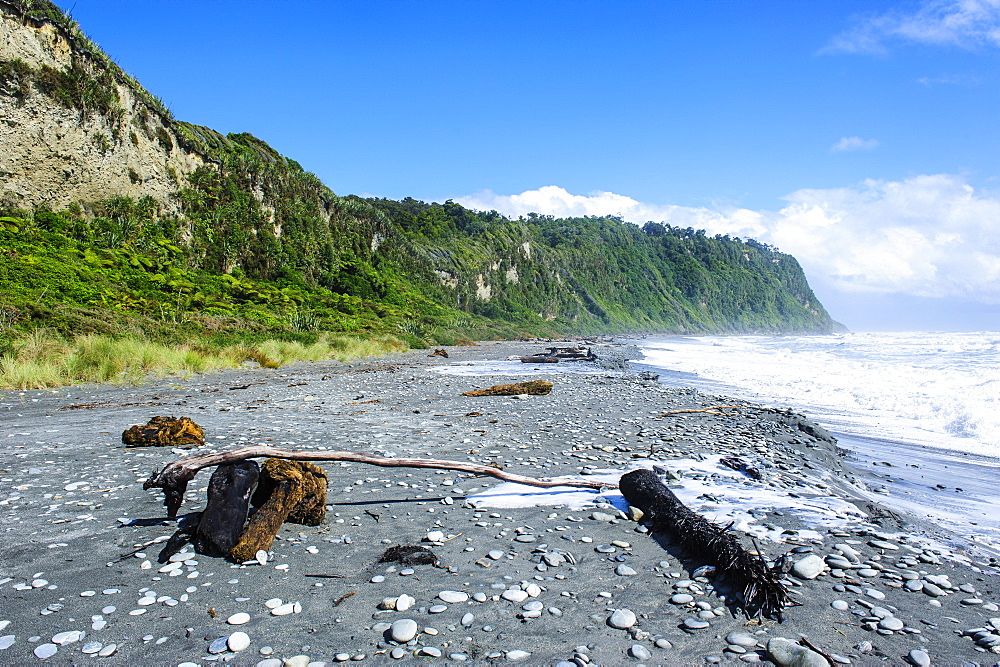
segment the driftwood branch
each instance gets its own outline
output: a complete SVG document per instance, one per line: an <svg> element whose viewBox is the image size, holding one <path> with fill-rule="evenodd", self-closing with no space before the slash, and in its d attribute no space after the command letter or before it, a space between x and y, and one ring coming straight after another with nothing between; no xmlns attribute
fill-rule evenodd
<svg viewBox="0 0 1000 667"><path fill-rule="evenodd" d="M704 413L725 416L731 416L721 410L726 410L757 409L750 406L709 406L709 407L697 409L681 409L671 410L658 415L654 418L660 418L673 415L684 414Z"/></svg>
<svg viewBox="0 0 1000 667"><path fill-rule="evenodd" d="M621 476L620 491L629 504L640 509L656 531L666 534L674 540L692 557L717 567L717 575L740 594L740 599L735 601L749 617L768 617L781 621L784 607L791 603L788 593L760 555L754 557L743 547L729 529L715 524L685 506L654 472L646 469L638 469Z"/></svg>
<svg viewBox="0 0 1000 667"><path fill-rule="evenodd" d="M555 480L539 479L507 472L491 466L466 462L430 459L406 458L392 458L347 451L306 451L282 449L264 445L253 445L220 452L193 455L170 462L160 471L150 476L143 485L143 489L160 488L165 492L164 502L169 516L174 517L181 506L188 482L203 468L259 457L269 457L302 461L342 461L368 464L383 467L397 467L443 469L493 477L502 480L532 486L546 488L565 486L596 489L617 488L615 484L586 480Z"/></svg>

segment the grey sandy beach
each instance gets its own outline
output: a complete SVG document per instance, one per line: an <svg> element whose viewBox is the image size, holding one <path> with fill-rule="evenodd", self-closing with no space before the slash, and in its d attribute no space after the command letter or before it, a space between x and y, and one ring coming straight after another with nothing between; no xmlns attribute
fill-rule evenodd
<svg viewBox="0 0 1000 667"><path fill-rule="evenodd" d="M631 350L611 342L593 345L603 363L532 366L504 360L539 351L544 344L525 342L449 348L447 360L421 351L349 364L328 362L153 380L140 387L93 387L0 393L0 664L284 664L361 663L694 664L763 662L787 665L860 664L996 664L1000 650L1000 578L997 555L879 503L879 489L893 483L852 467L822 428L794 414L660 383L620 362ZM704 565L685 556L682 544L648 532L615 494L503 487L499 480L455 472L323 463L329 477L327 522L317 528L284 523L266 561L237 565L188 550L162 565L156 557L177 523L165 518L161 491L141 489L149 475L180 456L252 443L491 463L530 477L617 475L631 467L659 465L684 502L723 525L733 522L745 546L788 564L784 579L798 605L786 609L784 621L749 619L729 604L731 595ZM156 415L189 416L204 428L208 446L192 450L124 449L121 432ZM547 396L462 397L463 391L527 379L548 379L555 387ZM438 566L377 562L388 546L424 544L439 558ZM189 488L180 516L203 508L209 471L202 471ZM738 405L724 415L692 413L658 417L668 410ZM721 463L734 456L758 472L753 476Z"/></svg>

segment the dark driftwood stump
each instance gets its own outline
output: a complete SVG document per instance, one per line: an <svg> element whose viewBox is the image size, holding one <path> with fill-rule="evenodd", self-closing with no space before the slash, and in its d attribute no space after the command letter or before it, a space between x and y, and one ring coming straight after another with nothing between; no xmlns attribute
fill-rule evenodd
<svg viewBox="0 0 1000 667"><path fill-rule="evenodd" d="M122 442L128 447L147 447L151 446L168 447L187 447L205 444L203 430L193 421L188 417L155 416L144 426L134 425L122 433Z"/></svg>
<svg viewBox="0 0 1000 667"><path fill-rule="evenodd" d="M242 562L252 559L259 550L268 551L282 523L289 522L312 526L320 525L325 518L327 475L323 469L311 463L270 458L263 464L256 492L251 502L258 507L236 544L227 552L233 562Z"/></svg>
<svg viewBox="0 0 1000 667"><path fill-rule="evenodd" d="M627 473L620 478L619 489L629 504L640 509L656 531L664 533L674 540L693 558L715 566L717 575L743 596L736 602L750 618L762 616L781 620L784 608L790 601L787 591L767 566L762 557L749 554L728 529L712 523L685 506L652 470L641 469Z"/></svg>
<svg viewBox="0 0 1000 667"><path fill-rule="evenodd" d="M550 393L553 387L552 383L540 380L504 385L496 385L485 389L469 391L462 394L464 396L502 396L527 394L538 395L545 395Z"/></svg>
<svg viewBox="0 0 1000 667"><path fill-rule="evenodd" d="M259 468L256 462L247 460L236 463L220 465L212 474L208 488L206 509L202 513L193 537L194 546L197 553L212 556L227 556L239 539L247 519L251 496L258 484Z"/></svg>

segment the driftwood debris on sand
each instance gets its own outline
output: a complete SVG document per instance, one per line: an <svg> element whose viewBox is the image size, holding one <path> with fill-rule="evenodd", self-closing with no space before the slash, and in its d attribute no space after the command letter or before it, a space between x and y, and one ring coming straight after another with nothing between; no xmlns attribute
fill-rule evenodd
<svg viewBox="0 0 1000 667"><path fill-rule="evenodd" d="M547 395L552 391L553 383L540 380L531 381L511 384L497 385L484 389L463 392L462 396L499 396L522 395L528 394L533 395Z"/></svg>
<svg viewBox="0 0 1000 667"><path fill-rule="evenodd" d="M640 509L652 524L654 530L664 533L676 541L689 556L715 566L717 575L742 597L737 603L748 616L782 619L783 609L791 603L788 593L761 556L752 556L739 542L728 528L714 524L685 506L652 470L640 469L624 474L620 480L619 489L629 504Z"/></svg>
<svg viewBox="0 0 1000 667"><path fill-rule="evenodd" d="M159 488L164 490L165 496L164 502L169 517L175 517L182 504L188 482L203 468L255 458L270 457L299 461L342 461L360 463L384 467L403 467L451 470L492 477L503 480L537 487L548 488L563 486L596 489L615 488L615 485L593 480L557 480L539 479L512 473L487 465L473 463L432 459L392 458L354 452L318 450L313 451L287 450L264 445L253 445L225 451L193 455L173 461L147 479L143 485L144 489Z"/></svg>
<svg viewBox="0 0 1000 667"><path fill-rule="evenodd" d="M144 426L134 425L122 433L122 442L128 447L182 447L201 446L205 445L204 435L200 426L187 417L155 416Z"/></svg>

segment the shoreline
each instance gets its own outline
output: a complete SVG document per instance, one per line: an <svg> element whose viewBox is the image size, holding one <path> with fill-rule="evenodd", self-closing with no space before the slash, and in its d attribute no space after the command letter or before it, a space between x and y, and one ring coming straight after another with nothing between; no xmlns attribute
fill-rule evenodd
<svg viewBox="0 0 1000 667"><path fill-rule="evenodd" d="M781 636L796 641L801 633L825 653L855 663L921 661L925 652L932 662L997 662L973 637L955 633L984 628L1000 633L1000 578L987 556L948 548L931 524L886 509L857 490L877 480L846 462L839 448L785 413L660 384L618 362L589 373L521 365L491 374L460 374L542 348L544 343L508 342L448 348L450 359L432 358L423 350L350 364L318 362L275 369L233 370L124 388L81 386L46 391L0 392L3 491L0 495L0 663L38 661L35 651L48 643L56 650L46 662L107 664L235 661L240 664L302 655L317 661L391 662L394 649L406 660L555 663L562 661L681 663L772 661L767 642ZM192 554L178 576L158 572L153 543L141 558L118 556L172 533L175 525L144 521L126 527L120 520L162 518L162 493L140 489L149 472L195 450L123 449L120 432L158 414L188 415L205 429L207 449L250 442L493 463L530 476L600 474L634 465L675 464L677 494L699 512L740 511L744 528L758 533L757 544L770 559L798 548L791 561L818 560L823 572L811 579L789 574L789 587L802 606L788 608L785 623L752 622L728 610L710 581L691 576L698 566L621 515L612 493L575 509L546 505L507 507L474 495L501 485L492 478L468 479L451 471L395 470L330 463L327 522L318 529L284 523L267 565L243 566ZM430 530L444 533L447 540L432 548L445 567L414 566L412 575L376 559L388 545L421 543ZM556 385L548 396L463 398L460 392L523 379L527 371ZM671 409L723 404L744 405L736 416L688 415L656 420L655 415ZM382 626L404 618L415 620L419 633L408 647L386 640ZM244 651L209 653L213 640L243 630L252 642ZM760 467L760 482L718 464L722 454L739 456ZM207 470L193 480L181 515L203 507ZM300 604L302 612L274 617L263 602L275 598ZM382 599L412 595L416 604L406 612L378 609ZM608 619L617 609L629 609L637 618L628 630L609 627ZM621 344L603 342L592 345L603 356L624 349ZM230 626L225 620L239 611L251 615L246 625ZM775 498L790 506L774 511Z"/></svg>

